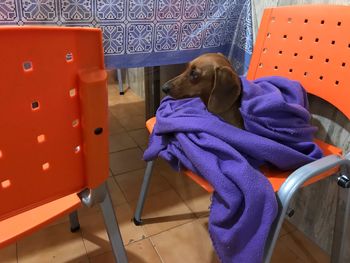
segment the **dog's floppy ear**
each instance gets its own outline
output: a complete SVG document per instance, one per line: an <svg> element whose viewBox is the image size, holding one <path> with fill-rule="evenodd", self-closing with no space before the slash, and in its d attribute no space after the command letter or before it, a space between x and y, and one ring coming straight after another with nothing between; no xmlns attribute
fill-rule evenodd
<svg viewBox="0 0 350 263"><path fill-rule="evenodd" d="M241 93L241 87L240 80L236 73L234 73L232 69L228 67L217 67L215 70L214 84L208 102L208 109L210 112L218 114L227 111L236 101L239 97Z"/></svg>

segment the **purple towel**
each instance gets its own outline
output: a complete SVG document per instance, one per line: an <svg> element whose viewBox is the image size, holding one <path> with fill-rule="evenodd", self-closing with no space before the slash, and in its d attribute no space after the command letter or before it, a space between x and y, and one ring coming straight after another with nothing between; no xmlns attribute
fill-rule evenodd
<svg viewBox="0 0 350 263"><path fill-rule="evenodd" d="M312 142L313 134L317 129L309 124L310 117L306 93L299 83L278 77L268 77L251 82L242 77L243 91L241 110L246 130L239 129L228 124L209 112L199 98L176 100L166 96L156 114L157 121L150 139L149 147L144 154L144 159L148 161L160 156L169 162L174 168L179 169L184 166L205 178L215 189L212 200L209 219L209 231L216 251L222 263L231 262L258 263L262 262L265 242L271 225L277 213L277 204L273 188L269 182L257 168L263 164L269 164L284 170L293 169L322 157L322 151Z"/></svg>

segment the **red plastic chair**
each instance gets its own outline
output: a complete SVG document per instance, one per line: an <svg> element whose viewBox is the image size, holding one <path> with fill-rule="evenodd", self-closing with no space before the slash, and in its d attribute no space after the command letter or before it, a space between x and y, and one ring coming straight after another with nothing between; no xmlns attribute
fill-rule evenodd
<svg viewBox="0 0 350 263"><path fill-rule="evenodd" d="M83 204L90 206L96 203L100 203L114 254L118 262L127 262L126 255L109 193L105 182L109 175L108 146L108 109L106 79L103 56L102 35L100 29L37 27L1 27L0 32L0 91L0 121L1 125L0 140L0 247L6 246L44 226L63 215L70 213L72 231L79 229L79 222L75 210Z"/></svg>
<svg viewBox="0 0 350 263"><path fill-rule="evenodd" d="M350 24L350 6L313 6L292 6L266 9L263 16L248 73L248 79L254 79L265 76L277 75L300 81L309 93L316 95L334 105L349 118L350 114L349 98L350 94L350 40L349 36ZM321 147L326 157L302 167L295 171L281 171L266 169L262 171L270 181L275 191L279 204L279 213L271 229L265 249L265 262L269 262L284 219L290 201L297 189L322 179L339 171L342 165L349 165L349 155L342 157L342 150L335 146L316 140L317 144ZM152 171L153 162L148 162L133 222L138 225L142 224L141 215ZM185 169L183 173L191 178L209 192L214 192L212 186L198 175ZM348 175L344 174L338 178L338 184L346 188L350 187ZM147 129L152 132L156 119L152 118L146 122Z"/></svg>

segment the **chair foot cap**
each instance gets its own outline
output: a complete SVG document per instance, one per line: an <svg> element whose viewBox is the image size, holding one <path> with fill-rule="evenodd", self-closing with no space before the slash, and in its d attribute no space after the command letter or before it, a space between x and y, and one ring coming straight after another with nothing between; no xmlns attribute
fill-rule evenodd
<svg viewBox="0 0 350 263"><path fill-rule="evenodd" d="M134 216L133 221L136 226L138 226L142 225L142 220L137 220Z"/></svg>
<svg viewBox="0 0 350 263"><path fill-rule="evenodd" d="M118 94L123 95L125 94L125 92L121 92Z"/></svg>
<svg viewBox="0 0 350 263"><path fill-rule="evenodd" d="M74 233L80 230L80 225L77 226L73 228L71 226L70 230L73 234Z"/></svg>

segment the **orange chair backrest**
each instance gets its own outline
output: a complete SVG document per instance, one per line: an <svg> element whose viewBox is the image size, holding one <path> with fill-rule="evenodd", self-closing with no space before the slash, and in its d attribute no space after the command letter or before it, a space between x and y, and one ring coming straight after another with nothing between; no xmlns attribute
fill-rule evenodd
<svg viewBox="0 0 350 263"><path fill-rule="evenodd" d="M108 151L106 75L104 67L101 31L97 29L36 27L1 27L0 32L0 220L27 209L86 188L96 186L108 177ZM98 136L93 131L85 129L94 124L103 129L103 133ZM101 172L92 178L90 168ZM97 163L86 165L96 157ZM92 103L90 112L87 103Z"/></svg>
<svg viewBox="0 0 350 263"><path fill-rule="evenodd" d="M350 33L350 6L313 5L305 6L291 6L266 9L263 16L248 73L247 77L252 80L260 77L277 75L300 81L307 91L331 103L350 118Z"/></svg>

